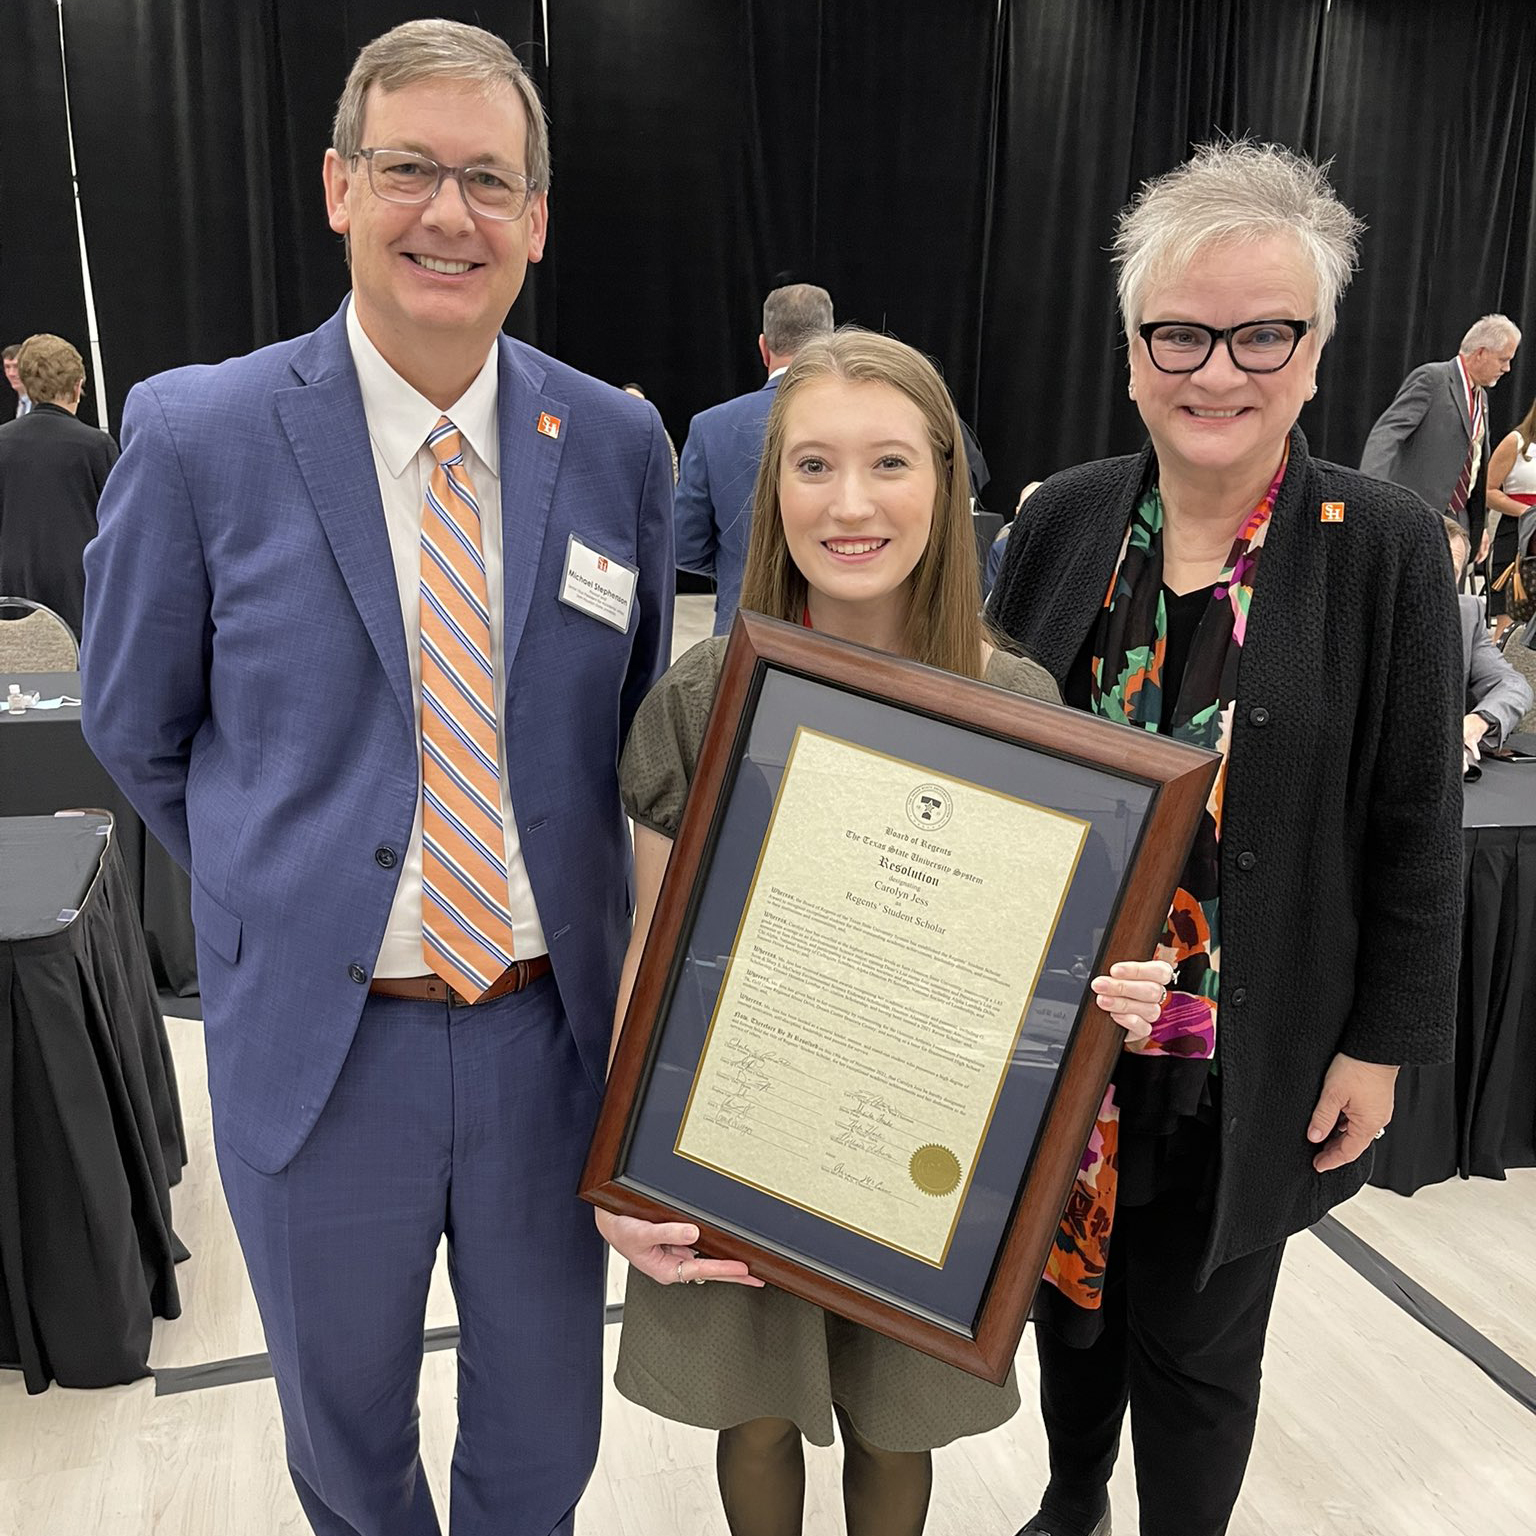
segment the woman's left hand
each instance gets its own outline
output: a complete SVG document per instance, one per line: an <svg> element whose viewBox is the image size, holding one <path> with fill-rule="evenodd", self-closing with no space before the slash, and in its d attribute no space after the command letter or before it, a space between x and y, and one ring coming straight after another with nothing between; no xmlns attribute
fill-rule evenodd
<svg viewBox="0 0 1536 1536"><path fill-rule="evenodd" d="M1126 1031L1127 1041L1138 1041L1148 1037L1166 1001L1176 973L1173 965L1161 959L1144 962L1120 962L1112 965L1108 975L1095 977L1091 984L1099 1006Z"/></svg>
<svg viewBox="0 0 1536 1536"><path fill-rule="evenodd" d="M1326 1172L1355 1161L1392 1119L1398 1067L1359 1060L1340 1053L1334 1057L1326 1073L1323 1088L1308 1125L1307 1136L1312 1143L1324 1143L1312 1161L1316 1172Z"/></svg>

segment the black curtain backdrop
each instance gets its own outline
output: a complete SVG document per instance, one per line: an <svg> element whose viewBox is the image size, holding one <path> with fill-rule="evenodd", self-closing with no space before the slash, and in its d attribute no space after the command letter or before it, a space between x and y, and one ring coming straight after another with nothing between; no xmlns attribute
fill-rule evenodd
<svg viewBox="0 0 1536 1536"><path fill-rule="evenodd" d="M1010 7L995 216L984 308L981 431L997 477L1013 488L1072 463L1140 446L1143 431L1126 391L1126 361L1108 250L1116 213L1143 179L1179 163L1193 143L1223 135L1273 139L1332 162L1337 191L1367 222L1360 272L1341 305L1338 328L1323 357L1318 398L1301 415L1315 453L1356 464L1371 425L1411 366L1453 355L1468 324L1484 312L1504 310L1532 335L1492 400L1492 428L1501 434L1522 416L1536 388L1536 6L1492 0L1445 6L1414 0L1255 3L1251 0L1110 0L1097 4L1016 4Z"/></svg>
<svg viewBox="0 0 1536 1536"><path fill-rule="evenodd" d="M273 17L268 7L207 0L125 0L88 7L65 2L65 29L77 163L104 365L112 394L114 429L129 385L141 377L183 362L213 361L274 340L278 332L278 269L287 255L273 203L273 139L254 106L277 94Z"/></svg>
<svg viewBox="0 0 1536 1536"><path fill-rule="evenodd" d="M693 412L763 382L756 346L763 295L779 280L815 281L830 289L838 318L889 330L938 358L963 410L974 419L997 54L996 5L934 6L926 0L738 0L684 0L625 7L606 0L564 0L550 11L555 170L551 238L562 282L557 327L561 358L612 382L640 381L680 439Z"/></svg>
<svg viewBox="0 0 1536 1536"><path fill-rule="evenodd" d="M549 256L559 274L554 337L561 360L617 384L638 382L663 413L680 447L690 412L748 387L757 323L748 319L754 302L760 305L762 201L755 188L747 116L752 85L738 7L713 0L651 0L621 5L609 0L563 0L550 8L550 107L553 162Z"/></svg>
<svg viewBox="0 0 1536 1536"><path fill-rule="evenodd" d="M52 0L7 0L0 4L0 144L7 149L0 159L0 268L0 347L21 342L34 333L50 331L71 340L90 364L84 291L68 151L64 78L60 50L58 10ZM0 423L13 418L16 400L9 386L0 379ZM82 418L94 419L93 383L88 379Z"/></svg>
<svg viewBox="0 0 1536 1536"><path fill-rule="evenodd" d="M311 0L117 0L88 7L65 0L66 40L77 162L114 431L130 384L159 371L190 362L213 362L313 328L334 311L349 286L340 242L325 222L321 169L335 106L352 59L365 42L423 10L405 0L367 0L366 4L316 4ZM435 5L433 13L488 26L512 43L544 92L547 88L540 0L503 0L500 4ZM531 279L508 328L532 341L543 307L541 282ZM24 1L52 12L47 0Z"/></svg>
<svg viewBox="0 0 1536 1536"><path fill-rule="evenodd" d="M544 38L541 0L436 7L501 32L533 69L550 105L555 168L550 249L509 321L511 331L612 382L641 381L679 441L695 411L761 381L754 345L764 291L778 280L816 280L831 289L840 318L885 328L936 356L992 461L991 505L1008 506L1024 480L1138 443L1107 251L1115 214L1139 184L1217 133L1273 138L1334 162L1335 186L1369 223L1362 264L1303 421L1318 452L1355 463L1370 425L1411 365L1451 355L1470 320L1500 308L1536 333L1536 6L1512 0L953 0L558 0ZM325 226L319 173L335 99L357 47L417 8L394 0L322 4L303 0L64 0L76 144L114 422L129 383L167 366L222 357L310 328L332 311L347 288L339 244ZM0 8L0 71L8 143L28 146L0 171L13 217L0 230L0 325L83 335L50 0L11 0ZM1493 429L1507 430L1536 393L1536 334L1493 398Z"/></svg>

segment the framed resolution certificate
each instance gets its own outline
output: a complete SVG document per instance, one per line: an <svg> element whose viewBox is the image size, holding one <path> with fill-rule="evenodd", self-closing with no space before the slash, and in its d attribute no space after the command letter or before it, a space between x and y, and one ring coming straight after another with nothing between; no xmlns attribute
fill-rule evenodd
<svg viewBox="0 0 1536 1536"><path fill-rule="evenodd" d="M583 1198L627 1215L697 1222L702 1253L746 1260L754 1275L992 1381L1005 1378L1123 1034L1096 1006L1087 981L1117 960L1150 957L1219 760L1209 753L746 613L733 628L715 705L629 1007L582 1185Z"/></svg>

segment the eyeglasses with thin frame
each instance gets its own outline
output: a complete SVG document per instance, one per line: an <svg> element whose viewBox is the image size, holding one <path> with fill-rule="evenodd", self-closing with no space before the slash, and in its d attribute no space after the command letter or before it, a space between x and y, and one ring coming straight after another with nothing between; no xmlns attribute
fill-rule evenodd
<svg viewBox="0 0 1536 1536"><path fill-rule="evenodd" d="M1302 319L1256 319L1220 330L1200 323L1170 320L1147 322L1137 328L1155 368L1171 374L1195 374L1208 363L1219 341L1225 344L1233 364L1241 371L1259 374L1279 372L1291 361L1301 341L1315 322Z"/></svg>
<svg viewBox="0 0 1536 1536"><path fill-rule="evenodd" d="M445 166L426 156L410 151L376 147L360 149L355 156L366 161L371 191L382 200L402 205L422 205L436 197L446 177L456 181L466 205L475 213L491 220L516 221L526 210L538 190L536 182L518 172L495 166L475 165L460 167Z"/></svg>

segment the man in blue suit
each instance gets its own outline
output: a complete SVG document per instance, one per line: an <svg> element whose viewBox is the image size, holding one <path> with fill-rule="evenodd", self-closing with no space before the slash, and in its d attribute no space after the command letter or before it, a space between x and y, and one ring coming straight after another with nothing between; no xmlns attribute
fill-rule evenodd
<svg viewBox="0 0 1536 1536"><path fill-rule="evenodd" d="M674 509L677 566L682 569L712 577L716 583L715 635L728 632L737 607L750 533L754 483L762 450L765 426L778 382L802 344L833 329L833 306L827 290L804 283L774 289L765 300L758 349L769 378L759 389L710 408L694 417L681 455Z"/></svg>
<svg viewBox="0 0 1536 1536"><path fill-rule="evenodd" d="M615 768L631 716L668 659L672 578L669 450L655 410L500 333L547 229L548 145L539 96L505 43L471 26L427 20L399 27L361 52L343 94L324 171L329 224L348 241L351 300L317 332L220 365L175 370L134 389L87 565L86 735L154 832L191 871L217 1157L263 1320L285 1422L289 1465L306 1515L320 1536L431 1536L440 1529L418 1455L416 1404L429 1276L445 1233L461 1331L451 1509L455 1536L541 1536L568 1531L596 1453L601 1391L602 1256L591 1218L574 1194L598 1103L630 906L629 851Z"/></svg>

